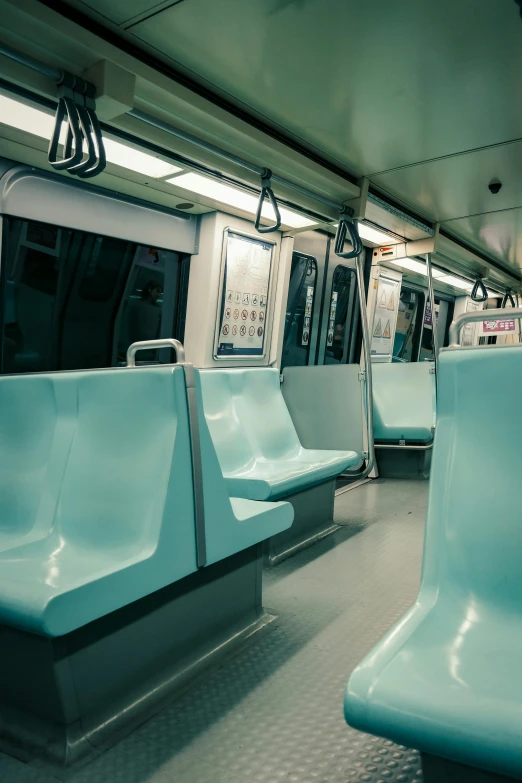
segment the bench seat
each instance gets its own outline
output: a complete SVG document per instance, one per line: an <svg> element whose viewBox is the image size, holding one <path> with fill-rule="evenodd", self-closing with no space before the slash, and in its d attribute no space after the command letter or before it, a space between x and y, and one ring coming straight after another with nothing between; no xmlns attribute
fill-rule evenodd
<svg viewBox="0 0 522 783"><path fill-rule="evenodd" d="M396 442L401 441L425 443L432 441L436 415L435 380L432 362L417 362L415 363L372 363L373 404L374 418L374 437L377 442Z"/></svg>
<svg viewBox="0 0 522 783"><path fill-rule="evenodd" d="M345 694L345 714L348 724L361 731L373 733L443 759L522 780L522 683L520 657L522 646L522 593L520 501L517 489L520 481L520 435L522 420L519 390L522 384L522 346L445 350L439 360L438 421L434 444L421 585L416 603L352 673ZM489 460L485 474L483 454L502 454L502 459Z"/></svg>
<svg viewBox="0 0 522 783"><path fill-rule="evenodd" d="M37 538L30 541L22 519L23 539L13 525L10 547L6 533L0 558L0 622L44 636L61 636L179 580L197 570L194 498L189 423L184 371L180 365L161 366L0 378L0 411L8 400L17 404L11 393L13 386L47 383L54 387L53 400L58 401L52 427L67 419L70 441L63 469L59 490L37 530ZM202 412L200 397L202 466L208 565L229 556L291 526L293 518L293 508L287 503L269 504L240 501L230 501ZM46 485L43 479L40 503L46 504ZM16 510L16 497L10 498Z"/></svg>
<svg viewBox="0 0 522 783"><path fill-rule="evenodd" d="M351 467L359 464L361 459L357 452L304 449L301 444L280 390L279 371L272 368L247 368L243 369L200 370L205 415L230 495L256 500L270 500L283 497L332 479Z"/></svg>

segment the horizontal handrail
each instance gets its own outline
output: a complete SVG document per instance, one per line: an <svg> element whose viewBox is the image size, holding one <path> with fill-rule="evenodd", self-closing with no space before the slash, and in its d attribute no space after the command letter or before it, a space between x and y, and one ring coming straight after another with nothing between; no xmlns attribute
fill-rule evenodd
<svg viewBox="0 0 522 783"><path fill-rule="evenodd" d="M466 323L494 320L516 320L522 318L522 308L497 308L463 313L452 322L449 332L449 339L450 347L459 347L461 330Z"/></svg>
<svg viewBox="0 0 522 783"><path fill-rule="evenodd" d="M176 362L185 362L185 353L184 348L181 342L172 338L165 338L156 340L135 342L129 346L127 353L127 367L133 368L136 367L136 353L142 350L154 350L164 348L172 348L176 354Z"/></svg>

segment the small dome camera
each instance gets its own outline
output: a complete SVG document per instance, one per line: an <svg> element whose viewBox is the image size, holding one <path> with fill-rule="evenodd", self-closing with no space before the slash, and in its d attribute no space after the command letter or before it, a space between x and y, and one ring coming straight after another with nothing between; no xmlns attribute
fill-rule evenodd
<svg viewBox="0 0 522 783"><path fill-rule="evenodd" d="M502 187L502 183L497 180L493 180L489 183L488 187L491 193L495 195L498 194Z"/></svg>

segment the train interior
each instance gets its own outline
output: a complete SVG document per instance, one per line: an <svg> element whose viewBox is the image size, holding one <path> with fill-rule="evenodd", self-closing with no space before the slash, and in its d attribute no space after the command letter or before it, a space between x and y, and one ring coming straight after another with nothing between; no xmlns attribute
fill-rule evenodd
<svg viewBox="0 0 522 783"><path fill-rule="evenodd" d="M275 0L0 0L0 783L497 783L522 779L521 595L519 478L522 286L519 71L522 61L522 5L518 0L402 1Z"/></svg>

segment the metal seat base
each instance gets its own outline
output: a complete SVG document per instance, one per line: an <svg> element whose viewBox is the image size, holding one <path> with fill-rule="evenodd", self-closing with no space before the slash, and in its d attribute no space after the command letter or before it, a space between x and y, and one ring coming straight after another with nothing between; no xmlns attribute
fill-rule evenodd
<svg viewBox="0 0 522 783"><path fill-rule="evenodd" d="M289 495L280 499L290 502L294 509L294 522L290 528L267 540L265 551L265 562L269 565L275 565L337 530L338 526L333 522L336 479L329 481L294 494Z"/></svg>
<svg viewBox="0 0 522 783"><path fill-rule="evenodd" d="M157 592L62 637L50 638L35 635L6 626L0 626L0 750L35 766L61 770L99 755L171 702L209 668L234 654L274 619L262 610L262 545L256 545L187 577Z"/></svg>

